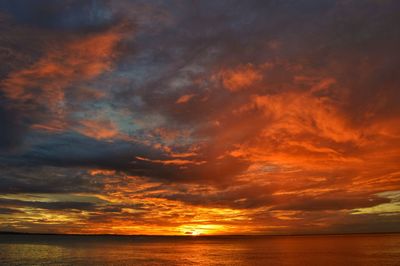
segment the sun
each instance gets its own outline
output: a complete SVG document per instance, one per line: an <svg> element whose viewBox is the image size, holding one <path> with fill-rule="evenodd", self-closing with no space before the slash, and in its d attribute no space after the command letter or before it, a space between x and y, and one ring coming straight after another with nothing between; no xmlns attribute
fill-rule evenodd
<svg viewBox="0 0 400 266"><path fill-rule="evenodd" d="M189 225L183 225L179 227L177 231L182 235L192 236L207 235L220 234L227 231L226 229L223 225L207 224L200 224L202 225L195 224L191 224Z"/></svg>
<svg viewBox="0 0 400 266"><path fill-rule="evenodd" d="M184 235L191 236L198 236L202 234L200 231L196 230L189 230L191 231L186 231L185 230Z"/></svg>
<svg viewBox="0 0 400 266"><path fill-rule="evenodd" d="M197 236L201 235L201 232L197 231L192 231L191 234L193 236Z"/></svg>

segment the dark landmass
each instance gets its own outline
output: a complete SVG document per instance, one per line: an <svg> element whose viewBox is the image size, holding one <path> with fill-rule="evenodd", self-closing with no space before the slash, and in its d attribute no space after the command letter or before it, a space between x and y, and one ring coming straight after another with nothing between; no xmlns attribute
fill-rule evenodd
<svg viewBox="0 0 400 266"><path fill-rule="evenodd" d="M335 236L358 235L379 235L396 234L400 234L400 232L372 232L350 233L327 233L323 234L319 233L301 234L264 234L256 235L246 234L224 235L223 234L217 235L157 235L135 234L131 235L117 234L73 234L51 233L36 233L24 232L4 231L0 231L0 235L33 235L66 236L95 236L126 237L142 237L157 238L164 237L169 238L171 237L182 238L239 238L276 237L294 237L317 236Z"/></svg>

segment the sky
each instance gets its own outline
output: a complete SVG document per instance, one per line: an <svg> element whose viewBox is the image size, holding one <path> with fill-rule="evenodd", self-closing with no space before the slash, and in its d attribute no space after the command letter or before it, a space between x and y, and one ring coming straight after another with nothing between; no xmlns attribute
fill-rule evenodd
<svg viewBox="0 0 400 266"><path fill-rule="evenodd" d="M184 235L211 234L295 234L400 232L400 2L396 0L264 0L260 1L108 0L0 0L0 231L51 233Z"/></svg>

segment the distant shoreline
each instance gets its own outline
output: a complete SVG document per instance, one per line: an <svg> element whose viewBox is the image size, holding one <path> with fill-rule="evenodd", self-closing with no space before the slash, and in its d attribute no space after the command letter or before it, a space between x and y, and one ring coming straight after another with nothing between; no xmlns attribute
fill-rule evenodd
<svg viewBox="0 0 400 266"><path fill-rule="evenodd" d="M238 234L226 235L222 234L218 235L199 235L195 236L191 235L158 235L134 234L130 235L126 234L85 234L51 233L38 233L24 232L4 231L0 231L0 235L23 235L62 236L89 236L87 237L96 236L123 237L144 237L155 238L162 237L169 238L167 237L188 238L220 238L225 237L229 238L250 237L294 237L331 236L339 236L362 235L383 235L400 234L400 232L376 232L354 233L325 233L317 234L313 233L307 234Z"/></svg>

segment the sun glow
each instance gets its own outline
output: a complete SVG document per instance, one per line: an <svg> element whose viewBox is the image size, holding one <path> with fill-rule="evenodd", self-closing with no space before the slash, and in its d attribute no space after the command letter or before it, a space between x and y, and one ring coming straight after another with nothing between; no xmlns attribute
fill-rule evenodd
<svg viewBox="0 0 400 266"><path fill-rule="evenodd" d="M193 236L198 236L202 234L198 231L192 231L191 234Z"/></svg>
<svg viewBox="0 0 400 266"><path fill-rule="evenodd" d="M181 226L179 229L182 235L190 235L194 236L205 235L216 235L226 233L227 229L222 225L209 224L205 224L203 225L189 225Z"/></svg>

